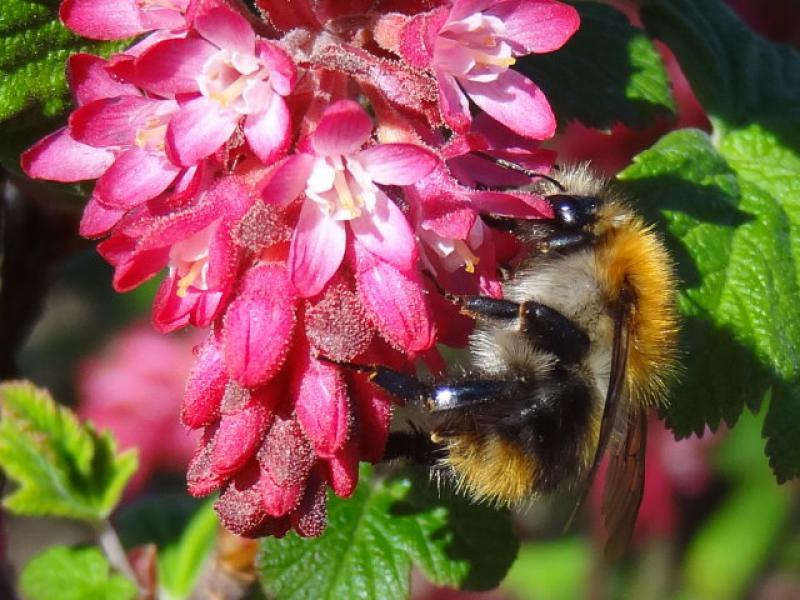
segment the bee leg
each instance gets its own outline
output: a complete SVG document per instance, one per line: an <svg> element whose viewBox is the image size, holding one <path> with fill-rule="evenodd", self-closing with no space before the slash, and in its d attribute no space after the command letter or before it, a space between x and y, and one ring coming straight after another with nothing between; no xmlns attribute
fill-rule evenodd
<svg viewBox="0 0 800 600"><path fill-rule="evenodd" d="M390 433L382 460L405 459L415 464L430 466L434 465L441 457L442 447L432 441L428 433L417 430L410 431L398 431Z"/></svg>
<svg viewBox="0 0 800 600"><path fill-rule="evenodd" d="M585 331L571 320L558 311L547 306L534 301L529 301L522 304L520 311L521 322L520 330L535 346L553 354L563 363L575 363L581 360L589 351L590 341L589 337Z"/></svg>
<svg viewBox="0 0 800 600"><path fill-rule="evenodd" d="M538 252L545 254L551 252L568 253L589 246L594 240L594 235L590 232L581 230L575 231L561 231L536 242L536 248Z"/></svg>

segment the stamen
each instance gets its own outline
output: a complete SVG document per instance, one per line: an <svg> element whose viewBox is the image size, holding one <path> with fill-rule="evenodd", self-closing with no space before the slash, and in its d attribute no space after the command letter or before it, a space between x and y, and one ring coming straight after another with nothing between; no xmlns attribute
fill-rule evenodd
<svg viewBox="0 0 800 600"><path fill-rule="evenodd" d="M472 53L478 63L486 65L493 65L508 68L516 63L516 58L512 56L505 58L492 56L479 51L473 51Z"/></svg>
<svg viewBox="0 0 800 600"><path fill-rule="evenodd" d="M224 108L225 108L240 96L246 85L248 78L246 75L242 75L224 90L220 92L216 92L211 95L211 98L219 103Z"/></svg>
<svg viewBox="0 0 800 600"><path fill-rule="evenodd" d="M188 289L199 275L206 261L200 260L193 262L192 266L186 275L185 275L178 281L176 295L180 298L184 298L188 291Z"/></svg>
<svg viewBox="0 0 800 600"><path fill-rule="evenodd" d="M342 208L349 212L353 219L360 216L361 212L359 207L363 202L356 202L347 183L344 171L337 169L334 180L334 186L337 192Z"/></svg>
<svg viewBox="0 0 800 600"><path fill-rule="evenodd" d="M455 250L458 254L465 262L465 269L467 273L473 274L475 271L475 266L480 262L480 258L474 254L463 240L455 240L454 243Z"/></svg>
<svg viewBox="0 0 800 600"><path fill-rule="evenodd" d="M160 125L160 120L155 118L149 118L146 122L146 127L138 130L135 137L135 144L143 149L153 141L158 140L153 149L162 149L164 146L164 142L167 126L166 124Z"/></svg>

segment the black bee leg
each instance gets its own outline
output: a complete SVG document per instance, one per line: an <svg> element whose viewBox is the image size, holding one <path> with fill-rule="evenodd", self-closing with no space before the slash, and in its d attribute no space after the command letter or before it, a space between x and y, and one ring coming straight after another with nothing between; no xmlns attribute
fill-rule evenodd
<svg viewBox="0 0 800 600"><path fill-rule="evenodd" d="M533 345L557 356L562 363L576 363L586 355L589 349L590 339L586 332L571 320L556 310L534 301L527 301L521 307L521 332L532 341Z"/></svg>
<svg viewBox="0 0 800 600"><path fill-rule="evenodd" d="M582 230L576 231L561 231L536 242L536 248L538 252L545 254L549 252L567 253L589 246L594 240L593 233Z"/></svg>
<svg viewBox="0 0 800 600"><path fill-rule="evenodd" d="M390 433L382 460L405 459L415 464L430 466L434 465L441 456L442 447L432 441L428 433L416 430L410 431L399 431Z"/></svg>

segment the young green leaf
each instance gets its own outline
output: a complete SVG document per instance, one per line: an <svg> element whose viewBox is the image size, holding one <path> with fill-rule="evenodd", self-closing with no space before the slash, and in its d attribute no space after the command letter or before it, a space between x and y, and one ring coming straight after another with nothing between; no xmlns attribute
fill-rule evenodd
<svg viewBox="0 0 800 600"><path fill-rule="evenodd" d="M680 436L717 426L721 420L733 425L745 404L756 409L767 390L772 396L764 427L770 464L780 481L800 474L800 455L796 443L800 432L800 201L800 57L791 50L770 43L754 34L720 1L697 2L689 0L646 0L642 14L648 30L668 43L677 56L715 128L711 136L690 130L673 133L637 157L633 165L620 174L634 196L662 212L680 269L682 282L681 307L685 315L687 377L676 392L667 416L669 426Z"/></svg>
<svg viewBox="0 0 800 600"><path fill-rule="evenodd" d="M626 16L612 7L592 2L572 2L581 14L581 27L564 47L553 53L526 56L519 61L519 68L543 89L562 125L574 119L594 128L608 128L618 122L640 128L649 125L655 117L673 114L675 107L663 61L647 35L640 29L631 25Z"/></svg>
<svg viewBox="0 0 800 600"><path fill-rule="evenodd" d="M109 564L99 550L93 547L74 549L63 547L52 547L33 559L22 572L20 583L21 590L29 600L52 600L56 598L60 600L132 600L136 597L137 591L135 584L122 576L111 574Z"/></svg>
<svg viewBox="0 0 800 600"><path fill-rule="evenodd" d="M352 498L343 500L330 496L328 503L328 529L319 539L300 539L292 533L281 539L268 538L263 541L257 562L261 583L267 594L287 600L360 597L390 599L408 597L410 568L415 563L429 579L438 584L467 589L491 589L499 584L516 556L518 544L513 534L508 512L474 505L463 499L443 492L440 498L424 477L371 478L371 469L364 468L361 473L360 484Z"/></svg>
<svg viewBox="0 0 800 600"><path fill-rule="evenodd" d="M107 433L99 433L89 424L81 424L69 410L56 404L46 391L38 389L26 382L9 382L0 385L0 466L18 487L2 501L5 507L16 514L60 516L95 521L105 518L116 505L127 481L136 469L137 461L135 451L117 452L115 440Z"/></svg>
<svg viewBox="0 0 800 600"><path fill-rule="evenodd" d="M58 2L44 2L32 0L3 0L0 22L0 119L4 132L0 145L0 158L14 168L18 153L54 125L54 120L64 115L70 104L65 74L65 61L70 54L76 52L89 52L97 54L107 54L126 45L119 42L93 42L74 35L61 24L58 17Z"/></svg>

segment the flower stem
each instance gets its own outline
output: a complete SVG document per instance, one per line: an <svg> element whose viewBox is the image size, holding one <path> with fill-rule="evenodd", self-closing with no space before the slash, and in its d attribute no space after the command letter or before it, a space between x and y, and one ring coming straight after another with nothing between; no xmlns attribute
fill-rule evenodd
<svg viewBox="0 0 800 600"><path fill-rule="evenodd" d="M125 551L115 530L108 519L104 519L98 523L97 532L98 543L109 562L112 566L127 578L134 582L138 587L139 583L134 571L128 559Z"/></svg>

